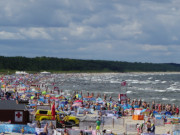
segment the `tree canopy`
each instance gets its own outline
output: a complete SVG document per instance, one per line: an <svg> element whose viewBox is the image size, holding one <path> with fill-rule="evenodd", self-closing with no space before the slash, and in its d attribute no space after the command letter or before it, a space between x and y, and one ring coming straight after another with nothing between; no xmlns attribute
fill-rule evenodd
<svg viewBox="0 0 180 135"><path fill-rule="evenodd" d="M180 64L170 63L158 63L160 64L154 63L143 63L133 62L135 63L127 62L114 61L98 60L88 60L72 59L64 58L44 57L46 56L31 58L23 57L17 56L19 57L8 57L0 56L0 70L10 70L31 71L37 71L37 72L45 70L48 71L67 71L88 72L137 72L161 72L176 71L180 71Z"/></svg>

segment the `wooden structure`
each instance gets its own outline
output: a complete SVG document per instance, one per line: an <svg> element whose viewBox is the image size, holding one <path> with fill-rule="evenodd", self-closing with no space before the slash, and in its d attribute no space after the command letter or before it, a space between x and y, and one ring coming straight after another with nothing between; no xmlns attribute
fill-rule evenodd
<svg viewBox="0 0 180 135"><path fill-rule="evenodd" d="M27 105L23 104L17 104L15 100L1 100L0 103L0 121L6 122L10 121L12 125L13 124L27 124L29 121L29 111L27 111L25 107Z"/></svg>

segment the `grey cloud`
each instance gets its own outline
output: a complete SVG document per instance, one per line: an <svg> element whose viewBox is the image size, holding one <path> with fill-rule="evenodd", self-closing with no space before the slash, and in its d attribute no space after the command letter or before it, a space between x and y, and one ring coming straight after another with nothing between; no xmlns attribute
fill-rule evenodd
<svg viewBox="0 0 180 135"><path fill-rule="evenodd" d="M93 59L122 60L120 61L140 61L144 62L148 61L155 62L178 61L179 54L174 47L179 48L180 42L179 38L180 36L179 18L180 10L179 6L180 2L177 0L130 0L121 1L115 0L110 1L98 0L51 0L53 1L45 0L21 0L17 1L11 0L2 0L0 3L0 45L3 49L0 52L1 55L21 55L30 57L41 56L66 57L70 58Z"/></svg>

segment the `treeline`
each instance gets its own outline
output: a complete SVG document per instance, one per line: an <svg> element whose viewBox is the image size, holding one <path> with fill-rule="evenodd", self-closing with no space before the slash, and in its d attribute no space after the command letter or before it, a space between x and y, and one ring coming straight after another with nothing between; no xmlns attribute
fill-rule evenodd
<svg viewBox="0 0 180 135"><path fill-rule="evenodd" d="M1 71L6 70L11 70L16 71L14 70L23 71L37 71L37 72L46 70L47 71L52 71L56 72L61 71L65 71L86 72L135 72L159 72L176 71L180 71L180 64L168 63L160 64L146 63L142 63L134 62L136 63L125 62L115 61L95 60L85 60L71 59L63 58L43 57L28 58L26 57L8 57L0 56L0 69Z"/></svg>

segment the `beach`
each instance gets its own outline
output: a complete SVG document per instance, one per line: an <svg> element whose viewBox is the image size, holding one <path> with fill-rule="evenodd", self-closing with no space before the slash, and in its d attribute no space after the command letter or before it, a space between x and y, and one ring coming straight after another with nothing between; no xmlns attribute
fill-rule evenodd
<svg viewBox="0 0 180 135"><path fill-rule="evenodd" d="M173 104L169 104L168 101L161 103L161 101L155 102L153 107L154 100L150 100L139 96L135 96L133 99L128 97L133 93L127 91L132 91L132 87L130 87L130 79L118 83L121 87L122 90L127 88L126 93L120 94L116 94L116 98L105 89L100 94L100 91L78 90L69 90L63 89L68 83L70 87L72 84L76 86L76 81L80 81L80 79L84 79L81 83L82 87L85 79L87 81L91 78L91 82L97 81L93 84L94 86L98 85L102 87L101 83L106 84L111 83L109 84L113 86L117 85L117 80L115 81L116 77L120 76L124 76L125 74L118 74L114 73L110 74L57 74L45 76L41 75L29 76L19 76L12 81L13 76L4 77L1 90L5 93L6 92L10 92L11 94L8 98L7 95L1 95L1 100L29 100L27 111L31 111L32 116L36 114L35 108L40 106L49 105L51 110L52 105L54 104L56 110L61 111L77 111L76 117L89 117L96 118L100 116L102 119L102 121L100 133L105 129L108 133L112 132L115 134L129 134L136 135L138 131L136 128L137 125L142 125L143 122L146 128L147 120L148 118L155 119L159 123L155 127L155 134L165 134L169 132L172 133L172 123L176 117L176 110L177 107ZM162 77L162 74L159 76L157 72L156 74L142 74L144 75L138 74L132 75L126 74L129 78L142 76L143 78L147 77L147 82L148 84L152 82L153 85L159 85L167 83L163 80L157 80L157 77ZM133 120L136 111L139 113L137 114L145 117L141 120ZM162 123L161 117L166 117L166 112L172 116L167 115L167 121L171 122ZM96 113L100 111L101 112L107 112L101 116ZM134 114L127 113L128 111L132 112L132 108L134 113ZM153 84L152 78L155 78L155 84ZM148 115L143 115L143 112L144 110ZM144 134L148 130L144 128ZM84 127L84 130L87 129L88 125ZM78 127L74 127L71 129L78 129ZM175 73L172 74L168 73L169 78L169 74L174 76ZM107 77L111 81L107 82ZM8 133L11 134L20 134L18 133ZM88 113L84 116L84 112ZM122 115L119 118L119 113ZM153 114L153 117L150 115ZM175 86L173 82L173 86Z"/></svg>

